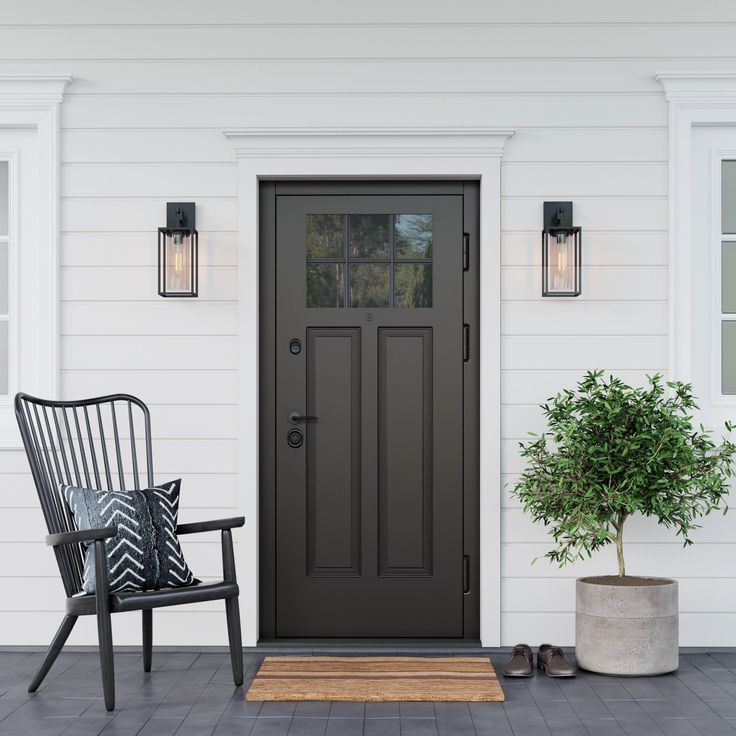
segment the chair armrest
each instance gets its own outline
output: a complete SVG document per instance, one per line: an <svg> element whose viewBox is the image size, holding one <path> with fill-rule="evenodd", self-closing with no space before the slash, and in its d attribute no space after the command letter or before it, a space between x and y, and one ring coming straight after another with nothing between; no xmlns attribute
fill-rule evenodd
<svg viewBox="0 0 736 736"><path fill-rule="evenodd" d="M243 516L230 518L183 524L178 525L176 529L176 534L179 535L222 530L242 527L245 520Z"/></svg>
<svg viewBox="0 0 736 736"><path fill-rule="evenodd" d="M46 546L56 546L70 544L75 544L100 540L115 537L119 531L117 525L94 529L59 533L47 535L46 542Z"/></svg>

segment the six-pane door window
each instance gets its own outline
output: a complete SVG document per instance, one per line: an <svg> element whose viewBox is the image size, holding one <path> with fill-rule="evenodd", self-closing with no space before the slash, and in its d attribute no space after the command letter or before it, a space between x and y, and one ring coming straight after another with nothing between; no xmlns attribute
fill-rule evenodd
<svg viewBox="0 0 736 736"><path fill-rule="evenodd" d="M424 308L432 306L432 214L308 214L306 223L307 307L404 308Z"/></svg>

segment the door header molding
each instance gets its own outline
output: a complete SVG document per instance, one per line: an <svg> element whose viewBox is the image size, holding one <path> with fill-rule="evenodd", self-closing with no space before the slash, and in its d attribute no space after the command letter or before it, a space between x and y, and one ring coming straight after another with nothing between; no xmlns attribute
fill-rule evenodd
<svg viewBox="0 0 736 736"><path fill-rule="evenodd" d="M289 126L276 128L248 127L222 131L232 143L238 164L238 233L239 401L238 414L239 504L246 521L238 547L240 579L244 645L255 646L259 635L259 326L260 273L259 254L259 188L261 180L480 180L480 415L484 417L480 430L480 634L483 647L500 646L501 606L501 530L500 331L501 160L506 142L515 131L490 127L321 127Z"/></svg>
<svg viewBox="0 0 736 736"><path fill-rule="evenodd" d="M507 139L514 135L514 131L493 128L471 127L423 127L407 128L387 127L365 128L354 127L332 128L319 127L267 128L251 127L223 131L224 135L233 142L237 158L348 157L361 157L365 155L402 158L432 156L467 157L502 157Z"/></svg>

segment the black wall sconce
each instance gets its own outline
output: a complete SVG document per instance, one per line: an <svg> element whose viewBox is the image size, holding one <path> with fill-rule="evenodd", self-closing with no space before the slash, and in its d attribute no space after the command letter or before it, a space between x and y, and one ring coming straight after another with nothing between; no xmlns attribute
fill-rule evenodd
<svg viewBox="0 0 736 736"><path fill-rule="evenodd" d="M158 294L163 297L198 297L198 234L195 228L195 203L190 202L167 203L167 226L158 229Z"/></svg>
<svg viewBox="0 0 736 736"><path fill-rule="evenodd" d="M581 295L582 267L581 249L582 235L581 227L573 226L573 202L544 202L544 227L542 235L542 297L575 297Z"/></svg>

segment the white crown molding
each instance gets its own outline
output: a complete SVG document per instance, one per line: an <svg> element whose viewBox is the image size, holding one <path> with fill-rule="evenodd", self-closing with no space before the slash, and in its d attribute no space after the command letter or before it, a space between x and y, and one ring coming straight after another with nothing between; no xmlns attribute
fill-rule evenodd
<svg viewBox="0 0 736 736"><path fill-rule="evenodd" d="M399 155L403 158L421 157L429 155L436 157L501 157L507 140L515 131L476 127L469 128L431 127L399 128L395 127L355 128L298 127L290 128L258 128L254 127L222 131L233 144L238 158L249 158L356 157L364 156L393 158Z"/></svg>
<svg viewBox="0 0 736 736"><path fill-rule="evenodd" d="M694 73L659 73L655 75L654 79L664 87L666 101L672 102L723 105L736 103L736 73L722 72L696 72Z"/></svg>
<svg viewBox="0 0 736 736"><path fill-rule="evenodd" d="M69 75L22 75L0 74L0 105L19 105L23 106L34 105L55 105L61 103L65 89L73 81L73 77Z"/></svg>

